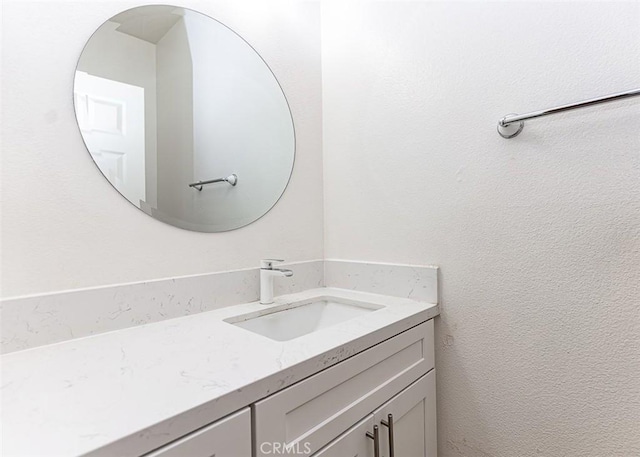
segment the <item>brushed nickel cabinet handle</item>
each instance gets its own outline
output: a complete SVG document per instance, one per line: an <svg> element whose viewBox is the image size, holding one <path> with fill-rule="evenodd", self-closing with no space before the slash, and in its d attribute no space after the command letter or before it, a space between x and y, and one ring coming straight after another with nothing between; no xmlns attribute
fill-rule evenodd
<svg viewBox="0 0 640 457"><path fill-rule="evenodd" d="M389 420L381 420L381 424L387 427L388 428L389 440L389 457L394 457L394 429L393 416L391 413L387 415L388 419Z"/></svg>
<svg viewBox="0 0 640 457"><path fill-rule="evenodd" d="M374 457L380 457L379 434L379 430L377 425L373 425L373 433L369 432L366 432L366 436L369 438L373 439L374 443Z"/></svg>

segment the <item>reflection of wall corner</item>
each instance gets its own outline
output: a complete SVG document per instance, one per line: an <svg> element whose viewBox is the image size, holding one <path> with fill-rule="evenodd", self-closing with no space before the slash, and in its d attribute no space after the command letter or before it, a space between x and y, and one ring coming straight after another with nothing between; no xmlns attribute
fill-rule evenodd
<svg viewBox="0 0 640 457"><path fill-rule="evenodd" d="M140 200L139 203L139 208L144 212L150 216L152 216L152 208L146 201L142 200Z"/></svg>

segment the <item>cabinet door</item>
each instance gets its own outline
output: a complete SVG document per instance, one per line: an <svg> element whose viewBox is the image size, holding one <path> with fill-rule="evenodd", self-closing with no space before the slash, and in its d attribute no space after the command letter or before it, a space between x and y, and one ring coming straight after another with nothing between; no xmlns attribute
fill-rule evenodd
<svg viewBox="0 0 640 457"><path fill-rule="evenodd" d="M373 415L369 415L357 424L317 453L312 457L374 457L374 444L372 439L367 436L367 432L373 432L374 420Z"/></svg>
<svg viewBox="0 0 640 457"><path fill-rule="evenodd" d="M251 415L249 407L238 412L226 418L216 422L144 456L148 457L251 457Z"/></svg>
<svg viewBox="0 0 640 457"><path fill-rule="evenodd" d="M287 445L298 443L308 443L311 453L317 452L388 400L434 367L434 350L433 321L429 320L398 335L256 403L254 411L254 420L257 457L271 457L268 453L260 451L262 443L283 443Z"/></svg>
<svg viewBox="0 0 640 457"><path fill-rule="evenodd" d="M382 457L390 457L390 442L391 428L384 423L390 423L388 415L392 413L393 431L393 445L395 452L395 457L437 457L435 369L431 371L415 382L374 412L374 419L380 430L380 452Z"/></svg>

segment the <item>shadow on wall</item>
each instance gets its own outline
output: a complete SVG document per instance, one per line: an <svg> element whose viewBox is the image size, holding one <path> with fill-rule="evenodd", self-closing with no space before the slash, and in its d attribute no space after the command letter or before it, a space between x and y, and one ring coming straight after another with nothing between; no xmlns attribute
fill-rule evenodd
<svg viewBox="0 0 640 457"><path fill-rule="evenodd" d="M442 302L444 294L441 284L445 283L446 273L440 268L438 289L439 293L440 315L435 321L436 388L437 392L438 422L454 423L458 413L451 408L442 408L438 406L448 398L457 398L457 404L465 405L463 413L469 422L474 424L474 436L486 436L488 427L482 419L482 407L474 396L472 384L468 379L465 369L463 355L456 351L456 334L458 330L458 325L454 318L446 312L446 302ZM442 428L438 426L438 456L443 457L451 456L460 457L494 457L494 455L486 451L481 447L487 445L467 440L464 429L457 429L454 434L450 429L445 432ZM445 380L456 377L456 384L446 383ZM441 362L446 358L447 364Z"/></svg>

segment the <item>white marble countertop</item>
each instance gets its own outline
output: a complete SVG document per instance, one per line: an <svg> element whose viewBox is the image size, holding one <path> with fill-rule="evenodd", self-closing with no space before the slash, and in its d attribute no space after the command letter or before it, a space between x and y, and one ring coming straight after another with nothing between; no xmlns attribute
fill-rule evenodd
<svg viewBox="0 0 640 457"><path fill-rule="evenodd" d="M139 455L150 451L252 403L367 348L437 315L439 306L409 299L331 288L324 288L278 297L274 305L264 305L254 302L16 352L2 356L2 452L4 456L74 456ZM222 319L328 294L335 297L384 305L384 308L289 341L278 342L227 323Z"/></svg>

